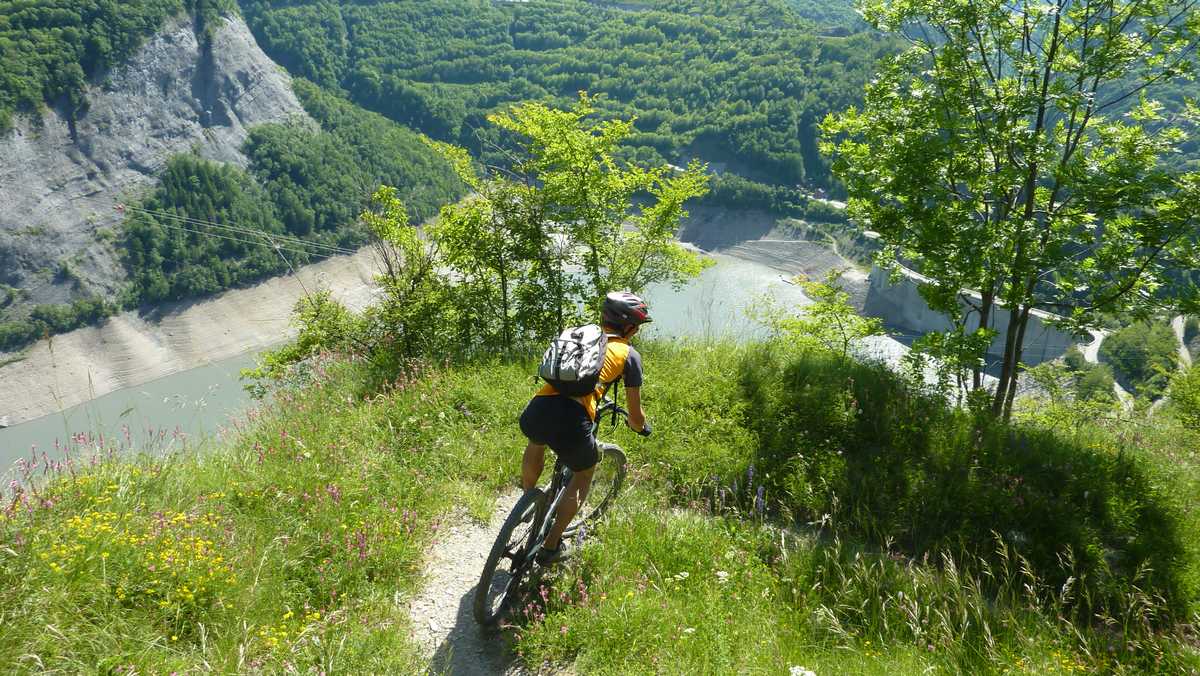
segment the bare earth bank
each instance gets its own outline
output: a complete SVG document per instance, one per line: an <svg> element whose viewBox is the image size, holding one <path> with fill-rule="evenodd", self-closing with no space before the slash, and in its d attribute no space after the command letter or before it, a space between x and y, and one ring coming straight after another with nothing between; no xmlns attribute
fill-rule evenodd
<svg viewBox="0 0 1200 676"><path fill-rule="evenodd" d="M335 299L356 310L368 305L377 291L373 279L376 268L370 248L351 256L339 256L299 269L296 274L274 278L249 288L230 290L212 298L163 306L147 317L132 311L116 315L97 327L83 328L36 343L21 360L0 367L0 421L13 426L111 392L278 343L295 335L290 320L295 301L320 287L330 290Z"/></svg>

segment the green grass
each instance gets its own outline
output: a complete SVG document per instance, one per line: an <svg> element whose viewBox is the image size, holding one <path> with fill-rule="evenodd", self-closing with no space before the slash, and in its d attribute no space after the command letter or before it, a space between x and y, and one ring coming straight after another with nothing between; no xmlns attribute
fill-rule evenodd
<svg viewBox="0 0 1200 676"><path fill-rule="evenodd" d="M649 440L606 425L601 435L624 446L631 461L630 490L573 561L546 579L545 600L518 618L516 649L529 664L570 663L577 673L788 673L795 667L825 673L1195 673L1200 667L1193 638L1199 586L1195 532L1200 532L1200 460L1175 427L1067 423L1064 417L989 428L911 389L881 369L760 346L664 343L646 344L645 406L656 428ZM405 375L383 377L365 363L322 359L311 365L311 380L285 388L217 448L89 462L92 444L79 445L71 468L31 468L36 488L0 501L0 662L22 671L86 671L133 667L140 673L265 671L410 673L424 669L401 601L421 586L420 568L437 527L460 505L484 519L501 488L515 484L523 441L514 422L533 386L531 360L451 366L410 365Z"/></svg>
<svg viewBox="0 0 1200 676"><path fill-rule="evenodd" d="M1200 472L1179 441L1195 444L1196 436L1163 419L1148 427L1121 421L1047 419L1002 426L947 409L938 397L912 388L883 368L765 346L659 346L647 351L648 381L657 385L647 397L649 411L658 415L655 437L631 447L630 461L645 468L637 492L550 587L547 605L525 621L520 646L530 663L573 661L582 673L655 673L667 668L684 673L785 673L793 666L829 673L1185 673L1200 670L1200 659L1184 625L1197 622L1197 543ZM715 570L739 575L756 593L722 582Z"/></svg>
<svg viewBox="0 0 1200 676"><path fill-rule="evenodd" d="M407 614L393 601L418 589L421 562L438 519L459 503L474 504L478 514L487 510L500 485L513 483L519 460L511 405L488 385L493 376L517 380L518 366L482 371L427 369L399 378L384 392L362 392L360 365L331 364L317 369L315 382L301 390L281 393L275 405L252 415L248 429L227 445L207 452L181 452L169 457L87 464L87 448L75 449L80 461L35 492L22 494L0 518L0 609L5 629L0 635L0 662L27 670L87 671L94 666L135 668L138 672L280 670L290 664L330 672L410 673L419 665L407 633Z"/></svg>

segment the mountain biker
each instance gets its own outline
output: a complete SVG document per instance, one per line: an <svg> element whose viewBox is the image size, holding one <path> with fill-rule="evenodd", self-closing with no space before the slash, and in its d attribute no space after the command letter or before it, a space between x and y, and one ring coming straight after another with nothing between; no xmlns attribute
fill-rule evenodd
<svg viewBox="0 0 1200 676"><path fill-rule="evenodd" d="M563 560L571 554L560 538L588 494L595 467L600 458L593 431L597 402L614 382L623 378L627 394L628 426L641 434L649 433L640 399L640 389L643 379L641 356L628 340L638 332L641 324L651 321L645 301L630 292L610 292L605 298L602 308L602 327L608 337L605 357L596 391L578 398L561 394L548 384L544 385L527 405L520 418L520 429L529 440L522 461L522 488L527 491L535 487L544 467L544 452L547 444L573 473L557 511L555 521L538 554L538 562L545 566Z"/></svg>

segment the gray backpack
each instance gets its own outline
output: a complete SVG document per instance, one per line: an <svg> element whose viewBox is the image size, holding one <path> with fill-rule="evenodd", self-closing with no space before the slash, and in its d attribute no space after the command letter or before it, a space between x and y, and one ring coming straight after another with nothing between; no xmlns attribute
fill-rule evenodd
<svg viewBox="0 0 1200 676"><path fill-rule="evenodd" d="M607 348L607 336L599 325L591 324L564 330L550 345L544 354L537 374L562 394L573 396L582 396L593 392L597 387Z"/></svg>

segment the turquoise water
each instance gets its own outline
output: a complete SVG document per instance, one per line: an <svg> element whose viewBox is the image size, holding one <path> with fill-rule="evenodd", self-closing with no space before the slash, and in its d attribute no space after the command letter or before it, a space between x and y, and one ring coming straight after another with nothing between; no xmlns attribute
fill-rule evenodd
<svg viewBox="0 0 1200 676"><path fill-rule="evenodd" d="M243 411L250 399L238 379L239 370L253 365L255 354L250 353L178 373L134 387L117 391L53 414L0 431L0 475L20 457L41 456L44 451L50 459L60 459L69 440L82 433L117 441L121 446L162 451L188 443L195 444L216 436L232 414Z"/></svg>
<svg viewBox="0 0 1200 676"><path fill-rule="evenodd" d="M251 401L238 379L239 370L254 364L254 352L181 372L145 384L104 395L78 406L0 431L0 474L19 458L46 453L50 459L61 459L66 441L82 432L117 440L126 447L162 451L188 443L199 443L216 436L232 416L244 410ZM762 334L762 328L747 320L743 310L767 295L783 306L797 307L807 302L799 288L788 284L777 270L756 263L715 253L716 264L679 291L663 285L654 285L645 292L655 321L646 332L646 337L729 337L742 340Z"/></svg>
<svg viewBox="0 0 1200 676"><path fill-rule="evenodd" d="M780 308L797 309L809 302L799 287L790 284L779 271L761 264L721 254L709 254L717 262L684 288L676 290L664 285L652 285L644 292L654 320L644 335L656 337L726 337L743 340L764 335L766 329L747 318L746 310L769 298Z"/></svg>

